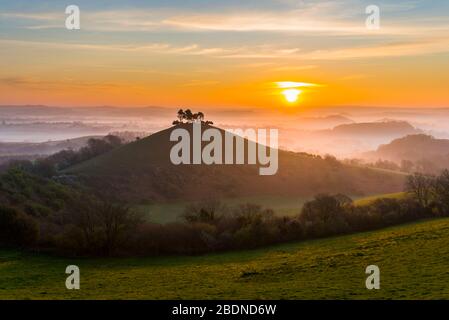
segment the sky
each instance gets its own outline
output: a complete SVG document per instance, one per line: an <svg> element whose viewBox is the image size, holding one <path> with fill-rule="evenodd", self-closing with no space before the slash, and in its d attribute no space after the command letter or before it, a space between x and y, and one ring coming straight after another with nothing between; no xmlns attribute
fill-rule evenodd
<svg viewBox="0 0 449 320"><path fill-rule="evenodd" d="M0 105L18 105L93 106L100 105L235 108L302 109L312 107L341 106L449 107L449 0L388 1L338 0L334 1L278 0L230 0L222 1L188 0L128 1L106 0L99 1L73 0L68 1L0 0ZM81 15L81 30L67 30L65 26L67 5L78 5ZM369 4L380 7L380 29L366 28L366 8Z"/></svg>

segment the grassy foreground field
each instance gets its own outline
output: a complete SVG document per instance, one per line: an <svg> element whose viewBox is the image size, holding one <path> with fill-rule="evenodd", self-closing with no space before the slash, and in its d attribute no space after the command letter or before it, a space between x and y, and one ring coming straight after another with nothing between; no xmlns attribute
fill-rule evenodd
<svg viewBox="0 0 449 320"><path fill-rule="evenodd" d="M177 257L114 259L65 259L21 253L16 251L0 251L0 299L254 299L449 299L449 218L421 222L373 232L271 247L266 249L193 257ZM65 267L70 264L79 265L81 272L81 289L76 292L65 289ZM365 288L365 267L372 264L379 265L381 273L381 289L370 291Z"/></svg>

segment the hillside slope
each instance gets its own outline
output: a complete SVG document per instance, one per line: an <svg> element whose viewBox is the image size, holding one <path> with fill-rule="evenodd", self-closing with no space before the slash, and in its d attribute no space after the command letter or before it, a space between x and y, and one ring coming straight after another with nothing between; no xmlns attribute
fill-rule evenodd
<svg viewBox="0 0 449 320"><path fill-rule="evenodd" d="M214 196L223 197L262 195L288 195L307 196L325 192L334 193L344 193L352 195L364 195L397 192L403 189L404 176L391 173L343 165L331 158L325 159L307 154L279 151L279 170L275 176L259 176L259 165L173 165L170 160L170 151L175 142L170 142L170 132L177 127L172 127L135 142L131 143L71 168L66 172L78 176L96 189L126 200L136 201L174 199L185 199L192 200ZM191 126L183 125L187 130L191 130Z"/></svg>
<svg viewBox="0 0 449 320"><path fill-rule="evenodd" d="M379 122L361 123L346 124L340 125L336 127L332 130L333 133L338 135L361 136L368 136L366 137L375 136L403 136L409 134L415 134L421 132L407 122L403 121L383 121Z"/></svg>
<svg viewBox="0 0 449 320"><path fill-rule="evenodd" d="M175 257L120 259L66 259L26 254L15 251L0 251L0 278L2 282L0 289L0 299L295 299L449 299L449 274L446 267L449 256L449 218L406 225L368 233L277 246L266 249L193 257ZM65 277L64 270L69 263L81 267L81 290L67 290L64 285ZM381 273L381 290L367 290L365 286L365 268L372 264L378 265Z"/></svg>
<svg viewBox="0 0 449 320"><path fill-rule="evenodd" d="M398 139L394 140L388 144L382 145L375 151L369 152L363 154L364 158L388 160L398 162L402 160L417 161L425 159L431 160L433 158L440 157L444 157L448 158L449 154L449 139L437 139L429 135L420 134L418 135L411 135Z"/></svg>

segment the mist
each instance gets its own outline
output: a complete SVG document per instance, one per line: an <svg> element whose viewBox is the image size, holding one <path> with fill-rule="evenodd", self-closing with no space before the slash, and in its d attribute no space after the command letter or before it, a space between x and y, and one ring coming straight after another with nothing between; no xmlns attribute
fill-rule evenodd
<svg viewBox="0 0 449 320"><path fill-rule="evenodd" d="M279 144L281 149L323 155L330 154L340 158L349 158L358 157L365 152L375 150L381 145L389 143L393 140L409 135L422 133L443 139L449 137L449 109L423 108L399 108L351 107L300 109L293 110L285 109L274 110L262 109L233 109L199 108L191 107L192 110L204 112L207 119L213 121L214 125L224 129L247 128L277 128L279 132ZM21 106L0 106L0 143L39 143L51 141L59 141L87 136L99 136L117 132L138 132L141 137L170 127L179 108L149 107L141 108L107 107L73 107Z"/></svg>

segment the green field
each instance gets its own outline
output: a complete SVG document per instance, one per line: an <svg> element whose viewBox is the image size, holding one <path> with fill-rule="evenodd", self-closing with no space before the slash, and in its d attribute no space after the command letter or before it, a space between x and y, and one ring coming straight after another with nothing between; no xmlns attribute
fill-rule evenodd
<svg viewBox="0 0 449 320"><path fill-rule="evenodd" d="M304 203L311 198L271 196L255 196L253 197L241 197L222 200L222 202L228 206L233 206L248 203L254 203L260 205L265 208L272 208L278 215L291 216L299 214L299 213ZM143 214L146 220L157 223L167 223L181 220L181 216L185 208L190 203L180 201L179 202L161 203L136 206L137 211Z"/></svg>
<svg viewBox="0 0 449 320"><path fill-rule="evenodd" d="M366 233L278 246L265 249L192 257L172 257L117 259L66 259L21 253L16 251L0 251L0 299L227 299L449 299L449 219L427 221ZM79 265L81 272L81 291L70 291L65 288L65 267L70 264ZM379 265L381 272L381 289L370 291L365 288L365 267L372 264Z"/></svg>
<svg viewBox="0 0 449 320"><path fill-rule="evenodd" d="M293 216L298 215L301 211L303 204L307 201L311 200L311 198L284 196L255 196L251 197L241 197L225 199L221 202L229 206L235 206L240 204L251 203L257 204L263 207L272 209L280 216ZM181 221L181 216L185 208L190 202L180 201L178 202L160 203L145 205L140 205L135 207L138 212L143 214L145 220L156 223L167 223ZM398 198L404 195L404 193L401 193L374 195L366 197L352 196L356 205L366 205L379 198Z"/></svg>
<svg viewBox="0 0 449 320"><path fill-rule="evenodd" d="M396 193L386 194L375 195L363 198L357 199L353 203L357 206L363 206L368 205L375 201L376 200L381 198L392 199L402 199L406 197L406 192L400 192Z"/></svg>

